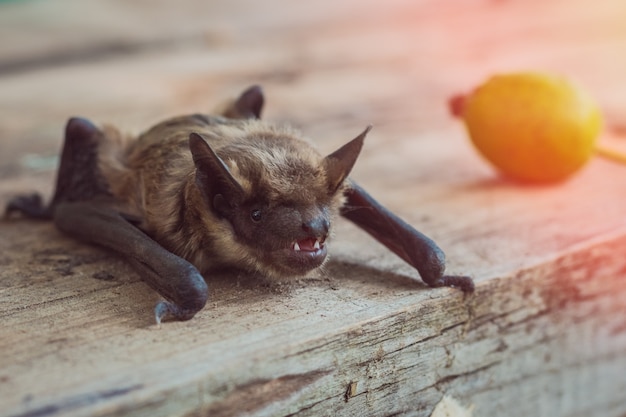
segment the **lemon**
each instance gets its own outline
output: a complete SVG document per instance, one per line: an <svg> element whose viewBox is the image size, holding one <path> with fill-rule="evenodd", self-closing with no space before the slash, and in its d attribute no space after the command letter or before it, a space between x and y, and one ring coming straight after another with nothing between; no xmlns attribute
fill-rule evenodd
<svg viewBox="0 0 626 417"><path fill-rule="evenodd" d="M579 170L593 155L602 123L601 111L592 98L579 87L566 78L549 74L525 72L497 75L492 77L468 95L454 97L451 102L452 112L463 119L472 142L481 154L506 176L525 182L554 182L563 180Z"/></svg>

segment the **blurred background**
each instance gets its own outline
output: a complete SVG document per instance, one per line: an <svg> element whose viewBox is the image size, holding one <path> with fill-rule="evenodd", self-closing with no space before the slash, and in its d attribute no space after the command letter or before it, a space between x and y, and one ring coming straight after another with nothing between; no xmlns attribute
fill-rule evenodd
<svg viewBox="0 0 626 417"><path fill-rule="evenodd" d="M223 366L222 353L238 353L242 338L265 341L267 351L282 364L281 349L302 335L297 331L358 329L373 316L390 320L402 339L407 305L426 306L409 319L423 338L406 344L421 353L422 341L431 340L436 361L422 355L415 372L434 380L430 395L395 396L397 386L367 393L367 401L391 413L409 401L428 403L418 412L424 415L450 386L466 404L476 404L476 415L567 415L624 416L624 259L626 210L624 166L594 158L580 174L558 186L530 187L503 181L472 147L462 123L449 115L448 100L454 94L469 91L495 73L540 69L577 80L597 101L606 119L602 140L622 148L626 139L626 0L264 0L0 0L0 208L15 194L33 191L51 195L66 119L78 115L136 134L164 118L192 112L207 112L252 84L262 84L267 97L265 119L295 124L326 153L359 134L367 124L374 124L352 176L393 211L438 242L447 254L449 273L473 276L478 285L476 298L459 301L456 293L405 286L406 277L417 278L417 272L352 226L339 222L328 281L306 282L289 296L242 289L233 280L211 281L212 303L189 323L165 326L158 337L145 332L154 295L123 262L95 248L64 238L48 223L9 221L0 224L0 316L5 317L4 376L0 375L0 402L23 415L56 408L30 408L30 399L65 398L94 381L101 396L132 380L167 387L178 380L151 369L176 369L177 358L187 365L196 360L178 340L193 340L205 361L192 366ZM471 316L467 324L439 325L434 312L458 310ZM216 398L249 383L242 378L235 384L227 377L225 385L206 386ZM254 370L267 359L243 353L234 364ZM287 336L266 338L263 331L279 323ZM348 407L341 384L334 407ZM61 374L75 379L76 391L59 382ZM379 380L361 377L359 394ZM384 335L365 344L375 352ZM89 279L104 270L110 279ZM439 310L434 302L456 307ZM67 404L83 404L80 395ZM440 340L449 330L457 337ZM357 337L350 330L341 340Z"/></svg>
<svg viewBox="0 0 626 417"><path fill-rule="evenodd" d="M62 126L70 115L80 115L137 131L165 116L192 111L210 110L218 101L236 94L251 83L262 83L268 97L267 118L289 120L323 142L330 131L337 134L333 141L341 142L369 123L375 124L374 133L390 141L408 136L414 139L427 132L460 128L447 112L446 101L454 92L467 91L493 73L529 69L552 71L579 79L596 98L605 112L610 130L626 132L626 97L623 77L626 72L626 3L619 0L445 0L317 0L313 2L230 0L185 0L174 3L168 1L76 0L17 0L0 2L0 179L13 176L23 168L23 155L57 153Z"/></svg>
<svg viewBox="0 0 626 417"><path fill-rule="evenodd" d="M166 117L193 112L207 112L252 84L262 84L267 98L264 118L296 125L325 152L358 135L367 124L375 125L352 175L385 203L419 227L428 219L431 223L425 230L452 250L470 246L483 255L466 262L493 270L501 253L539 254L616 227L608 219L623 218L619 203L595 204L597 193L612 199L614 192L605 180L623 176L623 166L595 159L573 180L557 189L531 191L500 184L497 173L475 152L460 121L451 117L447 103L452 94L468 92L493 74L513 71L538 70L564 75L580 83L597 100L605 116L604 140L623 146L626 135L626 2L616 0L414 0L318 0L314 2L231 0L149 0L17 0L0 3L0 204L19 193L32 190L51 194L64 125L70 116L84 116L99 124L111 123L128 132L136 134ZM503 234L502 227L515 228L514 222L525 237L508 241L507 246L490 244L486 236ZM556 229L543 239L536 232L548 224ZM561 212L569 200L581 206L579 210ZM470 267L454 251L450 257L461 261L459 269ZM582 227L580 212L584 212L587 226ZM357 244L352 252L368 250ZM533 202L532 214L528 209L529 197ZM561 223L552 222L557 211Z"/></svg>

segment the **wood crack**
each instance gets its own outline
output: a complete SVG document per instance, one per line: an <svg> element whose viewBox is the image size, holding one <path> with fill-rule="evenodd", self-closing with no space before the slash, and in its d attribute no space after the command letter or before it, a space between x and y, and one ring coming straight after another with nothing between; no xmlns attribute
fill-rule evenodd
<svg viewBox="0 0 626 417"><path fill-rule="evenodd" d="M109 291L116 288L128 286L129 282L121 282L116 284L112 284L108 286L100 288L96 288L79 293L70 295L63 297L47 300L41 302L29 304L25 304L21 306L0 312L0 317L8 317L19 313L25 310L35 309L35 308L58 303L63 303L70 300L77 299L83 299L86 295L90 295L102 291Z"/></svg>
<svg viewBox="0 0 626 417"><path fill-rule="evenodd" d="M446 384L458 378L465 377L480 373L502 362L502 360L498 360L478 368L476 368L470 371L446 376L440 379L431 386L439 389L439 386Z"/></svg>
<svg viewBox="0 0 626 417"><path fill-rule="evenodd" d="M214 417L227 417L239 414L244 411L250 413L257 411L267 406L272 403L286 399L297 392L314 383L321 378L331 373L333 370L316 370L301 374L286 375L272 379L260 379L235 388L223 399L205 410L205 414Z"/></svg>
<svg viewBox="0 0 626 417"><path fill-rule="evenodd" d="M127 387L112 389L110 390L84 394L60 400L56 399L54 403L36 408L27 412L16 414L10 417L42 417L60 415L64 415L70 411L90 406L98 402L125 395L143 388L143 384L138 384Z"/></svg>
<svg viewBox="0 0 626 417"><path fill-rule="evenodd" d="M119 40L103 41L98 44L82 48L77 48L65 50L57 50L44 54L31 56L24 58L0 62L0 75L6 75L53 68L63 66L74 65L79 63L103 60L127 56L147 52L171 49L179 45L188 45L201 42L203 38L199 35L180 38L157 39L148 41L136 41L132 42Z"/></svg>

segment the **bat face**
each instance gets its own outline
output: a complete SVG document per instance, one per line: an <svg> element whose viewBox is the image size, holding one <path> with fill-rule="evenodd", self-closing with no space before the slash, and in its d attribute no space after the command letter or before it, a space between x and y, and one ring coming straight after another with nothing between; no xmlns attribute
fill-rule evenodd
<svg viewBox="0 0 626 417"><path fill-rule="evenodd" d="M301 275L323 264L327 256L327 247L326 242L329 235L331 224L331 207L326 204L316 205L306 205L290 203L270 203L259 200L254 200L237 205L232 212L226 215L228 220L231 224L239 241L248 247L251 255L255 258L263 271L271 271L269 275Z"/></svg>
<svg viewBox="0 0 626 417"><path fill-rule="evenodd" d="M302 275L322 265L327 257L327 241L331 232L332 219L343 202L343 184L359 153L366 132L358 137L333 154L324 157L307 144L295 138L279 135L221 148L219 157L200 134L191 134L189 143L196 167L196 183L209 210L229 224L234 244L245 246L251 268L270 276Z"/></svg>

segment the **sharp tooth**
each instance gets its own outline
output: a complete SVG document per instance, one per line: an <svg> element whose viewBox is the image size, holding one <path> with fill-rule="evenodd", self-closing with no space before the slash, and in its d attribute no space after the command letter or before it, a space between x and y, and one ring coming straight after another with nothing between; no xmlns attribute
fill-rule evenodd
<svg viewBox="0 0 626 417"><path fill-rule="evenodd" d="M301 251L300 247L297 241L296 243L295 241L294 245L293 249L295 250L293 251Z"/></svg>
<svg viewBox="0 0 626 417"><path fill-rule="evenodd" d="M315 250L319 250L320 248L320 244L319 240L316 240L314 245L313 248Z"/></svg>

